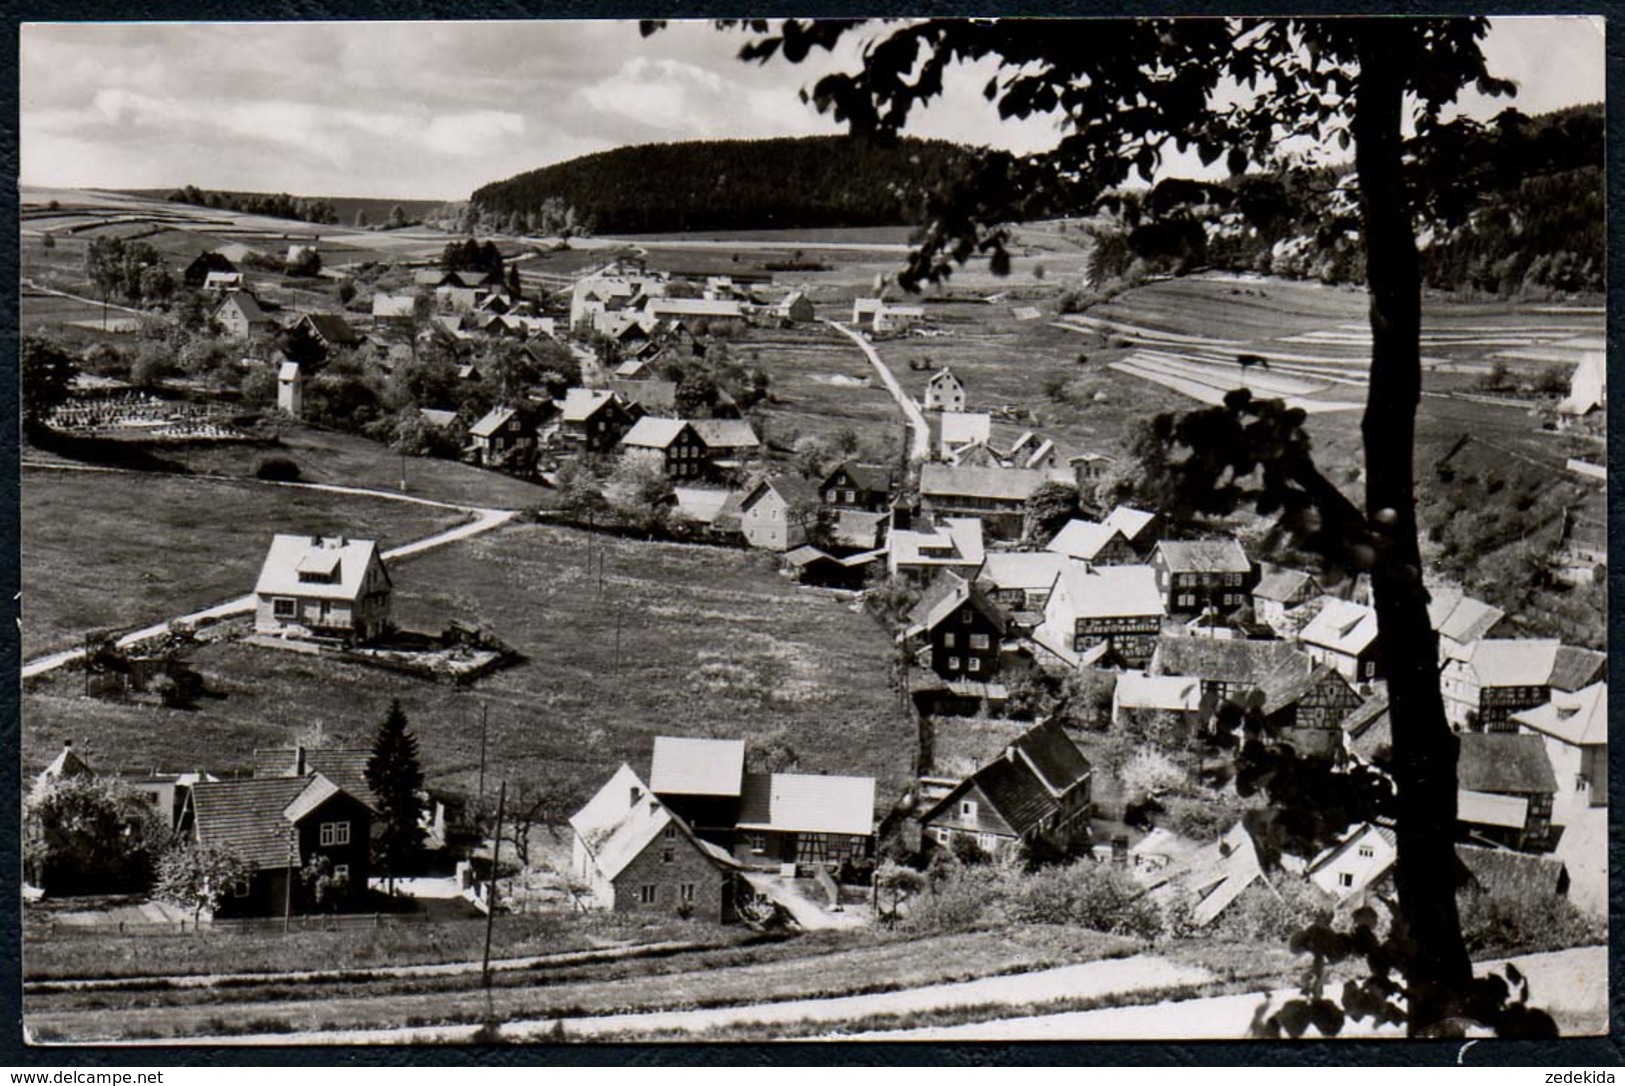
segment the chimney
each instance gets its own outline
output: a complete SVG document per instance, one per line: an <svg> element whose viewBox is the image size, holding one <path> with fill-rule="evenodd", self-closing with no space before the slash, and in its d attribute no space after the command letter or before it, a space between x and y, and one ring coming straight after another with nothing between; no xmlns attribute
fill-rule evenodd
<svg viewBox="0 0 1625 1086"><path fill-rule="evenodd" d="M641 789L636 786L630 786L630 805L636 805L643 794Z"/></svg>
<svg viewBox="0 0 1625 1086"><path fill-rule="evenodd" d="M306 752L303 744L296 744L294 760L294 776L301 777L306 774Z"/></svg>
<svg viewBox="0 0 1625 1086"><path fill-rule="evenodd" d="M73 742L71 738L64 740L63 744L64 750L71 750L73 747Z"/></svg>

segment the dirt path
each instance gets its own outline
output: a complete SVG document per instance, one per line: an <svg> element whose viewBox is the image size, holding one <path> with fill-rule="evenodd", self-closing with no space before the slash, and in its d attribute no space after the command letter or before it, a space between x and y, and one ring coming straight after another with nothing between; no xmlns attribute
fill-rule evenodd
<svg viewBox="0 0 1625 1086"><path fill-rule="evenodd" d="M889 992L821 999L807 999L689 1010L503 1022L499 1032L504 1041L549 1040L584 1040L659 1033L693 1034L742 1024L777 1025L824 1023L833 1026L878 1015L913 1013L997 1004L1024 1005L1082 998L1096 998L1180 985L1196 985L1213 979L1207 971L1147 954L948 984L940 984ZM186 1043L254 1045L470 1043L481 1027L471 1024L454 1026L308 1032L184 1038ZM173 1040L136 1041L129 1044L174 1044Z"/></svg>
<svg viewBox="0 0 1625 1086"><path fill-rule="evenodd" d="M863 352L902 411L909 425L912 437L910 459L924 462L930 458L930 430L921 408L904 390L889 367L885 364L873 347L860 333L840 323L826 318L824 323L839 331L854 341Z"/></svg>
<svg viewBox="0 0 1625 1086"><path fill-rule="evenodd" d="M214 475L193 475L184 478L254 483L379 498L452 510L471 516L470 520L440 532L383 552L384 559L401 559L491 531L511 521L518 513L514 510L461 506L394 492L334 484L266 481ZM119 638L116 644L123 648L163 636L174 621L198 625L253 612L255 597L249 594L136 630ZM24 663L20 676L25 679L55 670L84 656L83 647L44 655ZM22 466L54 470L124 472L118 469L81 465L62 465L25 461Z"/></svg>

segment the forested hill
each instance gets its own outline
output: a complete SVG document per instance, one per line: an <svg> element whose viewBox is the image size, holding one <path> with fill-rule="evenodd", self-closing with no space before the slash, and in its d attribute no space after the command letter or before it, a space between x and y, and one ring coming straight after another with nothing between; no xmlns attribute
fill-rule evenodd
<svg viewBox="0 0 1625 1086"><path fill-rule="evenodd" d="M948 142L905 139L890 147L844 136L697 141L627 147L585 156L484 186L473 193L470 201L484 213L541 216L566 209L598 233L652 233L719 230L897 225L916 221L921 193L949 176L968 151Z"/></svg>

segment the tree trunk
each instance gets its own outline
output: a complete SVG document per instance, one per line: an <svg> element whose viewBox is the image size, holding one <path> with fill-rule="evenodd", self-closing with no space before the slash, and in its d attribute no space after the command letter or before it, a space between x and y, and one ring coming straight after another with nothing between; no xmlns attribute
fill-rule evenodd
<svg viewBox="0 0 1625 1086"><path fill-rule="evenodd" d="M1429 620L1418 544L1413 474L1416 416L1420 395L1420 273L1409 198L1401 171L1403 80L1407 58L1370 23L1361 31L1359 74L1353 128L1367 262L1372 350L1368 399L1362 426L1367 469L1366 512L1379 543L1371 575L1382 653L1387 668L1398 806L1396 882L1400 911L1413 943L1408 971L1410 1031L1413 1035L1457 1012L1472 974L1456 906L1455 860L1457 739L1446 721L1439 679L1437 638Z"/></svg>

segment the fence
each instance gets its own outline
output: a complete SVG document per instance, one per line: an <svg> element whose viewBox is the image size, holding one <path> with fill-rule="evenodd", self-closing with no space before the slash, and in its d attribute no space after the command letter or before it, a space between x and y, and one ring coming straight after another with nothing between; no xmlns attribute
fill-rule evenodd
<svg viewBox="0 0 1625 1086"><path fill-rule="evenodd" d="M259 934L265 933L366 930L424 923L472 923L483 918L460 919L416 913L372 913L368 914L299 914L289 918L271 917L197 921L186 919L164 922L55 923L51 921L26 923L24 927L25 942L58 939L112 937L162 937Z"/></svg>

